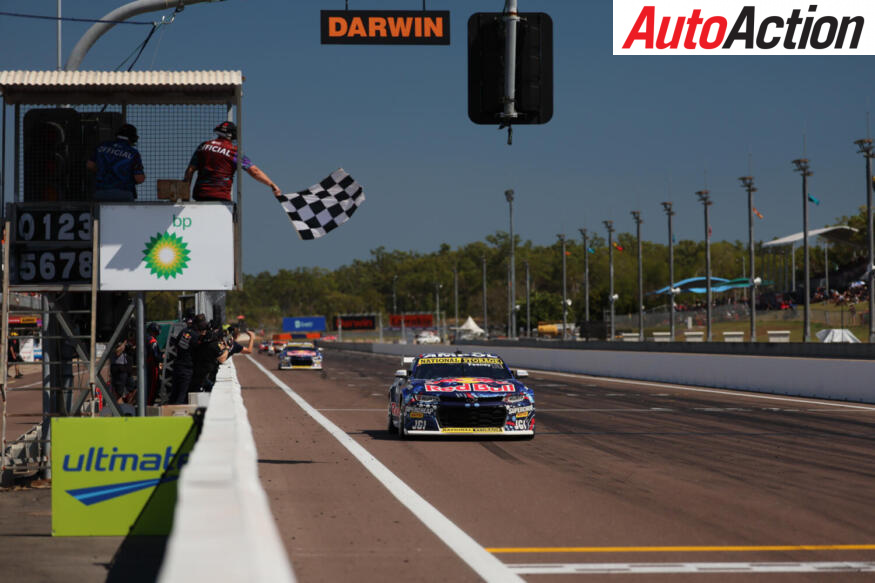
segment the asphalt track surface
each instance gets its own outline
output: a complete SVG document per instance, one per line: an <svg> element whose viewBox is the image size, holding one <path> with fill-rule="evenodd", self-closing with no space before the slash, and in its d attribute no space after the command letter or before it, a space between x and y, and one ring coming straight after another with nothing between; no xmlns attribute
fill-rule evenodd
<svg viewBox="0 0 875 583"><path fill-rule="evenodd" d="M428 513L408 510L406 485L469 538L470 543L526 581L610 580L647 581L869 581L875 568L875 406L549 373L533 372L528 383L536 392L537 436L531 441L479 438L400 440L386 430L386 393L401 358L326 350L325 371L278 371L272 356L234 357L259 455L259 474L299 581L480 581L478 566L459 557L459 538L428 525ZM291 393L337 427L399 480L392 486L398 498L294 398Z"/></svg>
<svg viewBox="0 0 875 583"><path fill-rule="evenodd" d="M471 544L527 581L872 581L875 565L875 455L875 406L536 372L528 380L537 393L537 437L529 442L485 438L425 439L401 442L386 431L385 394L401 359L328 350L325 371L276 371L272 356L234 357L258 450L260 477L299 581L477 581L482 576L458 555L458 533L429 529L427 512L412 512L347 449L253 362L257 362L354 442L471 539ZM45 485L0 492L0 581L152 582L162 559L163 536L149 542L116 537L51 538L50 490ZM20 391L9 396L15 417L10 432L17 434L39 417L41 392ZM27 388L40 380L35 368L12 385ZM409 503L410 494L396 484L394 489Z"/></svg>

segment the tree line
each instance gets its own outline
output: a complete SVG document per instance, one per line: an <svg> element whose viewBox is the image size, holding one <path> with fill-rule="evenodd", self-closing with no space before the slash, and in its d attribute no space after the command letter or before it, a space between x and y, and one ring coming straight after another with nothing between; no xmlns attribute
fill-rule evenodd
<svg viewBox="0 0 875 583"><path fill-rule="evenodd" d="M462 322L469 314L482 323L483 307L483 263L485 257L488 321L492 329L506 328L508 309L508 273L510 240L507 232L500 231L454 249L444 243L435 252L389 250L382 246L370 251L370 256L332 270L315 267L289 267L273 273L245 274L242 290L227 293L227 315L244 314L250 327L280 330L283 317L317 315L356 314L393 312L393 284L398 312L435 312L437 300L450 323L454 314L454 269L458 269L459 315ZM516 282L519 326L525 326L525 264L529 263L532 325L547 321L554 322L562 320L562 254L559 240L549 245L537 245L516 236ZM584 308L584 256L588 254L590 275L590 320L601 320L603 311L608 308L609 256L606 237L590 231L586 250L580 236L566 238L566 275L568 298L572 301L568 314L569 322L582 321ZM617 313L637 313L637 242L633 233L620 233L615 235L614 264L614 283ZM643 273L646 309L668 304L668 296L647 293L669 285L668 242L642 241ZM865 229L865 207L857 215L839 218L835 224L847 224L859 230L851 236L850 245L831 245L829 252L830 273L865 264L868 246ZM712 276L731 279L749 274L747 241L711 241ZM680 240L674 243L675 281L705 275L705 241ZM757 242L757 275L774 283L761 291L782 291L790 260L786 251L763 249ZM175 297L166 294L150 294L149 313L175 317ZM810 253L812 277L823 277L824 268L823 252ZM803 265L801 245L796 250L797 281L801 282ZM676 301L691 304L704 298L694 294L681 294Z"/></svg>

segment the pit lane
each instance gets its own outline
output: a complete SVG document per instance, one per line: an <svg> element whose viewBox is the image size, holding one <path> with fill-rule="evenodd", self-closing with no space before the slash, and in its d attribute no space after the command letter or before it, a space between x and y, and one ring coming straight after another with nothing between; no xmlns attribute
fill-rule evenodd
<svg viewBox="0 0 875 583"><path fill-rule="evenodd" d="M609 572L641 578L636 565L676 566L673 571L650 571L646 580L670 580L703 564L709 580L726 580L744 571L748 580L817 580L829 571L831 580L862 580L866 573L849 571L875 560L875 529L869 493L875 469L873 461L874 407L726 392L534 372L529 383L536 391L538 434L533 442L477 439L398 441L385 430L385 398L398 358L326 350L325 375L315 371L275 371L275 361L266 355L255 358L472 538L507 565L527 565L516 570L527 580L569 580L567 573L594 578L573 565L608 565ZM299 580L478 580L478 575L392 495L320 426L248 360L237 358L237 366L261 461L259 471ZM766 563L785 565L782 572L762 571ZM832 571L803 570L816 564ZM734 565L730 571L718 571L717 565Z"/></svg>

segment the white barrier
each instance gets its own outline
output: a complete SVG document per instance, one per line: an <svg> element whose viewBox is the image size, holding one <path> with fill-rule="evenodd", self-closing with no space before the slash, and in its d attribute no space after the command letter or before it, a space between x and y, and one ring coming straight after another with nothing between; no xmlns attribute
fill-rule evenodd
<svg viewBox="0 0 875 583"><path fill-rule="evenodd" d="M256 448L233 363L230 359L220 368L205 417L203 430L180 477L173 529L158 579L160 583L190 583L194 581L241 581L263 583L292 583L295 578L258 477Z"/></svg>
<svg viewBox="0 0 875 583"><path fill-rule="evenodd" d="M807 397L875 403L875 362L863 359L812 358L653 352L644 351L500 347L465 345L419 347L388 344L373 344L373 353L412 355L427 352L475 351L497 353L513 367L672 383Z"/></svg>

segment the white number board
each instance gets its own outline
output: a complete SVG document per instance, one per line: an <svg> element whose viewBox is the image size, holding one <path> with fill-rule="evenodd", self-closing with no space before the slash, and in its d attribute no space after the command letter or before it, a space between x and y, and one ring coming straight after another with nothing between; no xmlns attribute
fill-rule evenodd
<svg viewBox="0 0 875 583"><path fill-rule="evenodd" d="M227 290L234 288L234 256L232 206L218 203L197 203L173 205L132 204L100 204L99 242L100 256L99 288L106 291Z"/></svg>

